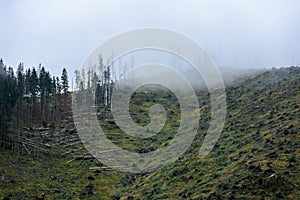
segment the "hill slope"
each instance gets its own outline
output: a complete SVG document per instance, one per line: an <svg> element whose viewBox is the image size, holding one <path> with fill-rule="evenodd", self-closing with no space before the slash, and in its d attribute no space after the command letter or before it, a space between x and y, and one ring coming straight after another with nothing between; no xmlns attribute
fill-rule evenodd
<svg viewBox="0 0 300 200"><path fill-rule="evenodd" d="M173 164L154 172L145 174L132 174L109 170L96 160L90 158L77 138L74 128L71 123L71 112L66 120L55 126L54 140L48 130L28 129L28 135L37 142L42 143L45 148L56 146L55 152L61 156L51 156L51 154L39 154L37 158L25 150L19 154L0 150L0 199L170 199L269 199L296 199L300 197L300 168L299 164L300 150L300 68L296 67L269 70L257 75L237 80L226 86L227 100L227 115L224 129L213 151L202 160L197 156L200 146L209 124L209 115L210 105L207 91L199 92L199 101L201 105L199 129L195 140L187 152ZM180 113L176 99L167 91L163 92L140 90L132 98L130 108L132 117L135 122L141 125L149 123L148 109L154 103L160 103L165 106L168 114L167 122L161 133L150 139L145 140L118 133L118 128L112 119L108 110L100 110L99 120L109 138L116 144L128 150L141 153L151 151L157 148L161 148L171 139L178 128Z"/></svg>
<svg viewBox="0 0 300 200"><path fill-rule="evenodd" d="M196 157L198 152L202 137L197 137L191 148L183 157L173 164L156 172L139 176L135 182L128 185L122 192L114 196L126 199L200 199L204 198L211 199L228 199L232 198L253 199L267 198L276 199L288 198L293 199L300 198L299 188L300 184L300 168L299 164L300 148L300 68L292 67L271 70L245 79L240 79L226 89L228 107L227 116L224 130L218 142L212 152L203 160ZM207 127L207 117L200 122L200 127ZM199 129L199 136L205 134L205 130ZM206 116L203 112L201 116Z"/></svg>

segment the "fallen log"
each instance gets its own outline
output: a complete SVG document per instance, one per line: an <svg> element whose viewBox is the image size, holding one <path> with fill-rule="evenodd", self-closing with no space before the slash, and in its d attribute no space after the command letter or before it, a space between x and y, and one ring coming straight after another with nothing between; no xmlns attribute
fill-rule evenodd
<svg viewBox="0 0 300 200"><path fill-rule="evenodd" d="M106 171L110 171L114 170L108 167L90 167L89 170L90 171L95 172Z"/></svg>

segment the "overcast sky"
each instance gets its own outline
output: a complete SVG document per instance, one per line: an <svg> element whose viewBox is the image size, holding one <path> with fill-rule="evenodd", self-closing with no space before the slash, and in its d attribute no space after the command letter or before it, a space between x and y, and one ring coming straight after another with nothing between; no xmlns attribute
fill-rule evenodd
<svg viewBox="0 0 300 200"><path fill-rule="evenodd" d="M192 38L206 48L208 52L219 66L232 67L263 67L300 65L300 0L198 0L193 1L185 0L153 0L149 1L137 0L43 0L12 0L8 1L0 0L0 55L6 64L16 67L21 60L27 67L36 66L41 62L52 74L60 75L62 67L66 67L70 74L74 72L93 49L100 43L114 35L128 30L145 27L158 27L176 30Z"/></svg>

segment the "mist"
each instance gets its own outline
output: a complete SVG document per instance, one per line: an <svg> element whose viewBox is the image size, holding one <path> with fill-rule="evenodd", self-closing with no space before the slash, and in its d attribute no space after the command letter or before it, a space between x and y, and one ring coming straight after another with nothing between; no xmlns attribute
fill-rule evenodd
<svg viewBox="0 0 300 200"><path fill-rule="evenodd" d="M299 1L293 0L286 1L274 0L261 1L257 0L247 0L243 1L229 0L219 1L215 0L209 1L197 1L193 0L183 1L155 1L143 2L135 0L131 1L90 1L76 0L50 1L42 2L34 0L24 2L4 1L0 3L2 10L0 14L0 21L3 26L0 35L0 55L8 66L16 66L21 61L28 67L37 66L40 62L45 66L55 75L60 75L61 70L64 66L68 71L73 72L78 69L83 61L95 47L114 35L133 29L147 27L154 27L165 28L178 31L186 35L202 45L220 68L266 68L287 66L300 64L299 47L299 37L300 33L299 22L300 17L299 10L300 5Z"/></svg>
<svg viewBox="0 0 300 200"><path fill-rule="evenodd" d="M111 76L111 80L118 85L118 88L124 88L128 87L137 89L143 85L148 85L147 88L155 88L156 82L163 82L167 85L171 85L175 88L183 91L186 89L182 83L182 81L186 81L196 90L208 89L200 70L200 74L196 69L196 67L180 56L180 50L174 51L173 53L158 49L143 49L141 50L135 50L117 58L113 58L113 52L111 57L107 59L107 63L110 63ZM232 67L219 67L218 69L225 85L239 78L251 75L266 69L260 69ZM141 84L145 80L154 80L146 84ZM171 76L171 71L180 75L178 76ZM98 77L101 77L101 72L98 70ZM150 71L145 67L151 67ZM87 73L85 79L87 81ZM212 77L208 77L210 80ZM104 58L104 63L106 63Z"/></svg>

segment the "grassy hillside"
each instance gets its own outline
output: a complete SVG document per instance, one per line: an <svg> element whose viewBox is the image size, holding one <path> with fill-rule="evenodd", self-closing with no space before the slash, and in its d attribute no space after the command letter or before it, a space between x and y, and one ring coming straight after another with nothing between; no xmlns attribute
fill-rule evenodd
<svg viewBox="0 0 300 200"><path fill-rule="evenodd" d="M47 129L30 130L40 143L46 142L60 155L42 154L37 158L25 151L19 154L0 150L1 162L0 167L0 199L169 199L295 199L300 198L300 168L299 164L300 148L300 68L292 67L290 68L274 69L232 82L226 86L227 100L227 115L224 129L220 138L212 152L202 160L197 155L209 124L210 114L209 94L205 91L199 92L200 114L199 130L195 140L187 152L173 164L154 172L145 174L133 174L111 171L95 160L90 158L87 153L77 141L73 125L65 121L55 127L57 140L42 138L51 130ZM142 88L133 95L130 106L131 115L134 121L142 126L150 122L148 111L151 105L158 103L162 104L166 109L168 116L166 124L160 133L149 139L139 139L121 133L107 110L100 110L99 119L108 137L116 144L130 151L141 153L164 147L174 136L178 128L180 119L180 111L177 100L170 91L152 90Z"/></svg>
<svg viewBox="0 0 300 200"><path fill-rule="evenodd" d="M123 189L123 193L116 194L124 199L198 199L204 198L211 199L228 199L232 198L247 199L258 199L262 198L281 199L285 198L294 199L300 198L299 188L300 184L299 148L300 144L300 68L292 68L274 69L259 75L239 80L227 87L227 96L228 110L225 127L220 139L211 153L204 160L197 158L197 153L206 127L208 118L204 117L200 123L199 135L187 153L175 163L156 172L139 176L136 181ZM204 111L201 116L206 116Z"/></svg>

